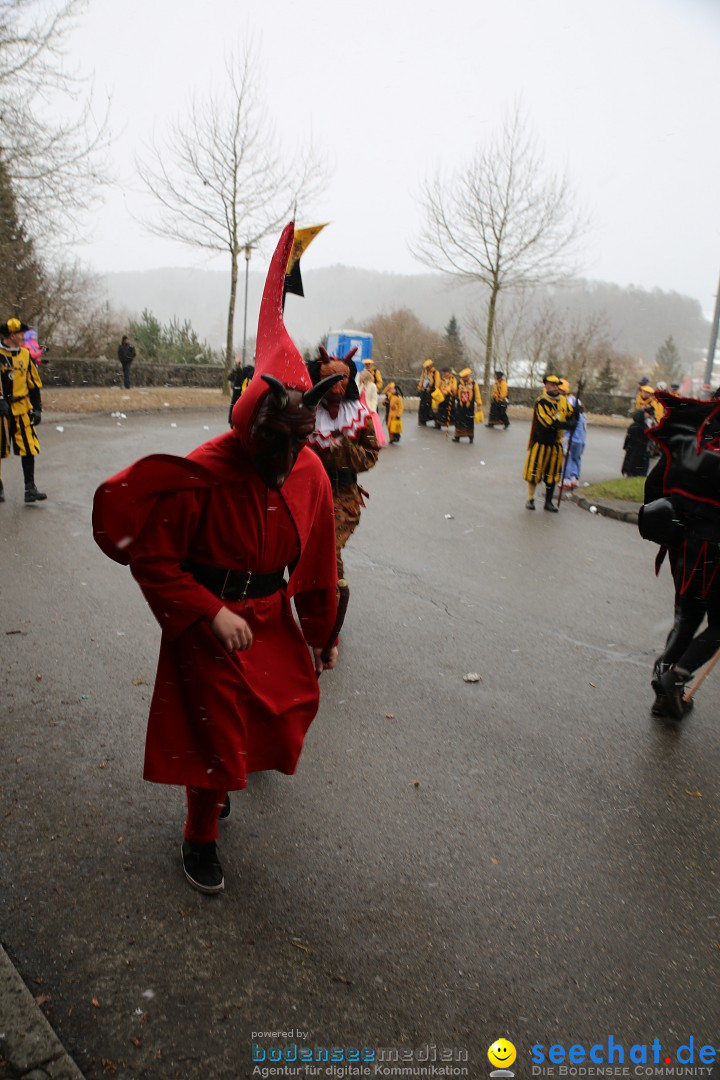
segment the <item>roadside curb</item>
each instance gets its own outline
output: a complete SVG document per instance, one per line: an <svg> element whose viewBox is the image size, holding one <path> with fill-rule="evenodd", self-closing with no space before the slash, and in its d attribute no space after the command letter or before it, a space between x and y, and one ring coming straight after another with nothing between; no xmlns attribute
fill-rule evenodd
<svg viewBox="0 0 720 1080"><path fill-rule="evenodd" d="M4 949L0 945L0 1080L84 1080L82 1073L63 1047L53 1029L19 975Z"/></svg>
<svg viewBox="0 0 720 1080"><path fill-rule="evenodd" d="M592 512L618 520L636 525L638 522L638 513L637 509L627 510L618 505L615 506L597 501L588 500L585 496L573 492L570 497L581 509ZM629 506L635 506L636 504L630 502Z"/></svg>

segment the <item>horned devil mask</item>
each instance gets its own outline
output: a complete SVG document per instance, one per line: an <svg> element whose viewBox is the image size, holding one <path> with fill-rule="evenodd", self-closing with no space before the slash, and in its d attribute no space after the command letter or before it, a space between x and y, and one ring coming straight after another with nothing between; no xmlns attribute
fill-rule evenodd
<svg viewBox="0 0 720 1080"><path fill-rule="evenodd" d="M314 428L317 403L341 376L332 376L313 386L306 365L284 326L282 307L283 284L294 240L294 226L291 222L284 229L273 256L265 283L259 316L256 349L255 377L233 408L232 419L233 430L261 476L271 488L278 490L287 478L303 445Z"/></svg>

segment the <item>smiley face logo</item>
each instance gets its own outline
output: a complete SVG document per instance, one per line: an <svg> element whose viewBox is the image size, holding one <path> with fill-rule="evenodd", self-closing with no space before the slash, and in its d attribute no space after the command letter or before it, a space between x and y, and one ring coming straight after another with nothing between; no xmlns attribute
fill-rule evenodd
<svg viewBox="0 0 720 1080"><path fill-rule="evenodd" d="M515 1046L506 1039L498 1039L489 1047L488 1054L488 1058L491 1064L498 1068L509 1068L515 1061L517 1054Z"/></svg>

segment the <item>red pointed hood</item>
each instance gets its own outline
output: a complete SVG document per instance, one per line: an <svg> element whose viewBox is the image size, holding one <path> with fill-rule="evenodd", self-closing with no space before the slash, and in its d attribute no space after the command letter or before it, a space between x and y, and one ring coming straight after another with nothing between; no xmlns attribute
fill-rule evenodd
<svg viewBox="0 0 720 1080"><path fill-rule="evenodd" d="M255 372L249 386L233 408L232 417L233 428L245 446L251 427L263 398L269 392L269 386L262 378L262 374L271 374L288 388L307 391L313 384L301 355L291 339L284 325L282 305L284 279L294 240L294 225L292 221L285 227L273 255L264 287L258 323L255 365Z"/></svg>

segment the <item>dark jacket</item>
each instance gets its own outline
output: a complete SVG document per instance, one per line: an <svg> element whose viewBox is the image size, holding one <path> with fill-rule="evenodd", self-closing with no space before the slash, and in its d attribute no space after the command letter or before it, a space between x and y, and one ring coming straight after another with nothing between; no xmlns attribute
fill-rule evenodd
<svg viewBox="0 0 720 1080"><path fill-rule="evenodd" d="M136 358L136 350L134 346L128 342L129 343L121 343L118 348L118 358L121 364L130 363Z"/></svg>

